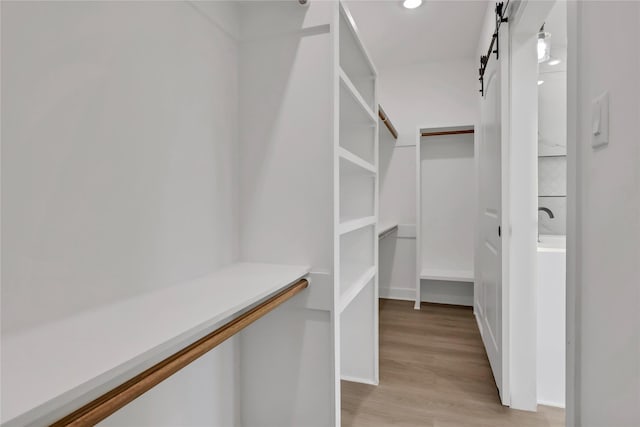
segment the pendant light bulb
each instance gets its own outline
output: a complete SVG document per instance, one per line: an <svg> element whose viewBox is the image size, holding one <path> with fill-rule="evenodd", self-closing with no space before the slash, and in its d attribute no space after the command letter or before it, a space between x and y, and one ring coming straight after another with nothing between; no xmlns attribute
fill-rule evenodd
<svg viewBox="0 0 640 427"><path fill-rule="evenodd" d="M548 61L550 58L550 49L551 51L550 40L551 34L547 32L542 31L538 33L537 48L537 53L538 63L542 63Z"/></svg>

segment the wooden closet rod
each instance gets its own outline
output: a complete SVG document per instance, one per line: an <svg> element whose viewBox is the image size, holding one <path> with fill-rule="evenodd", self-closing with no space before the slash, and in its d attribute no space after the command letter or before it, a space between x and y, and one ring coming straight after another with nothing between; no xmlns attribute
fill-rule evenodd
<svg viewBox="0 0 640 427"><path fill-rule="evenodd" d="M421 137L436 136L448 135L467 134L473 134L475 130L471 129L466 130L447 131L435 132L425 132L421 133Z"/></svg>
<svg viewBox="0 0 640 427"><path fill-rule="evenodd" d="M303 290L308 287L309 281L302 279L254 308L172 355L117 387L108 392L51 425L52 427L71 426L92 426L103 420L161 382L191 363L268 313Z"/></svg>
<svg viewBox="0 0 640 427"><path fill-rule="evenodd" d="M384 111L381 105L378 105L378 111L379 117L383 122L386 126L390 132L392 134L393 138L397 140L398 136L397 130L395 128Z"/></svg>

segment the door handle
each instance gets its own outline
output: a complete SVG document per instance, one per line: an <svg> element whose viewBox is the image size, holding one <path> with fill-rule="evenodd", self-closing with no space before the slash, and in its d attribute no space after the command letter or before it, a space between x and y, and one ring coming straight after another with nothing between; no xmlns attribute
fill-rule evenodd
<svg viewBox="0 0 640 427"><path fill-rule="evenodd" d="M501 237L501 226L498 226L498 236Z"/></svg>

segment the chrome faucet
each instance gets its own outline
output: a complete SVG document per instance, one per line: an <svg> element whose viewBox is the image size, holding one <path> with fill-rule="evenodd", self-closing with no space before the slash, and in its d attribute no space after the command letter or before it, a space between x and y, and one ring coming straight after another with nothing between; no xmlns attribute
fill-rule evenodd
<svg viewBox="0 0 640 427"><path fill-rule="evenodd" d="M541 211L547 213L550 219L552 219L554 218L554 214L553 213L549 208L544 207L540 207L539 206L538 211ZM540 241L540 235L539 226L538 229L538 244Z"/></svg>

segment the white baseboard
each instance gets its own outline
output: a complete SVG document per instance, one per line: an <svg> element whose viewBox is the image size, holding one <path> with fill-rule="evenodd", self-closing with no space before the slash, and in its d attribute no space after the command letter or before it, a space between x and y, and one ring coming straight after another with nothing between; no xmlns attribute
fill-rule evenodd
<svg viewBox="0 0 640 427"><path fill-rule="evenodd" d="M538 400L538 405L539 405L558 408L565 409L565 404L562 404L557 402L553 402L541 400Z"/></svg>
<svg viewBox="0 0 640 427"><path fill-rule="evenodd" d="M423 302L442 304L455 305L468 306L473 307L473 296L455 295L434 294L430 294L422 292L421 298Z"/></svg>
<svg viewBox="0 0 640 427"><path fill-rule="evenodd" d="M421 295L421 301L425 302L443 304L467 306L474 306L473 295L454 295L429 293L428 290L423 288ZM389 288L381 288L379 290L379 297L387 299L411 301L415 301L415 290L410 288L399 288L395 287Z"/></svg>
<svg viewBox="0 0 640 427"><path fill-rule="evenodd" d="M370 379L364 379L355 377L347 376L341 376L341 380L352 382L360 383L364 384L377 386L378 384L377 382L369 380Z"/></svg>
<svg viewBox="0 0 640 427"><path fill-rule="evenodd" d="M379 297L387 299L398 300L415 301L415 290L410 288L384 288L380 287L379 290Z"/></svg>

